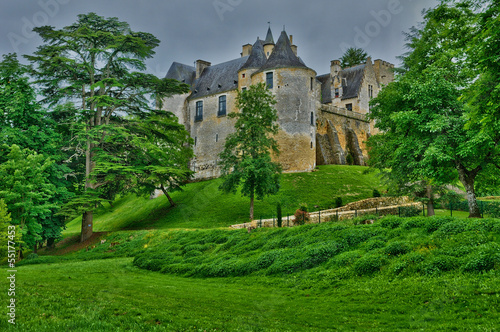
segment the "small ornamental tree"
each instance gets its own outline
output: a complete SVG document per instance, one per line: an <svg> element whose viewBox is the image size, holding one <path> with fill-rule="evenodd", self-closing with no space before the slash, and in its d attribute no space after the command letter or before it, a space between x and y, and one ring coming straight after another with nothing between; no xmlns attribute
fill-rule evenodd
<svg viewBox="0 0 500 332"><path fill-rule="evenodd" d="M279 151L277 140L272 136L278 134L277 112L274 106L276 102L271 93L263 83L249 87L248 91L238 92L237 101L237 107L241 109L239 113L232 113L228 116L236 119L235 132L227 137L224 149L220 156L222 166L223 182L219 189L227 193L236 193L241 184L241 194L250 198L250 220L254 219L254 198L262 199L267 195L278 193L281 168L279 164L272 161L271 154L278 155Z"/></svg>

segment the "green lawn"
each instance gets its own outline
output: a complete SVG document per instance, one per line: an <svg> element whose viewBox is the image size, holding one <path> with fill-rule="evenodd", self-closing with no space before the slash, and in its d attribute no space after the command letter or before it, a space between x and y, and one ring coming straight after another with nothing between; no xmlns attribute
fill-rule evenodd
<svg viewBox="0 0 500 332"><path fill-rule="evenodd" d="M132 195L120 199L114 203L112 207L101 208L97 212L95 218L94 231L114 231L122 229L201 229L227 227L231 225L248 221L249 199L238 194L224 194L218 190L221 179L188 184L183 192L172 192L172 197L178 206L174 208L170 208L168 201L164 196L157 199L139 198ZM317 171L305 173L283 174L282 181L282 186L278 195L267 197L262 201L256 201L255 208L255 217L272 217L276 212L276 203L281 201L284 214L293 214L301 203L306 203L311 211L333 207L336 196L342 197L344 204L371 197L374 189L381 191L385 190L376 172L365 173L368 167L328 165L318 167ZM77 218L68 223L64 234L76 233L80 231L81 219Z"/></svg>
<svg viewBox="0 0 500 332"><path fill-rule="evenodd" d="M177 277L139 269L132 266L131 258L22 266L17 269L17 296L16 327L10 326L4 317L0 322L0 329L7 331L202 331L326 331L330 330L393 331L415 330L446 331L455 330L494 331L498 329L500 301L499 277L497 273L470 275L446 275L434 278L420 277L389 279L380 276L328 281L320 287L313 284L306 287L300 276L197 279ZM6 292L2 292L2 303L6 303ZM5 290L5 277L1 283Z"/></svg>

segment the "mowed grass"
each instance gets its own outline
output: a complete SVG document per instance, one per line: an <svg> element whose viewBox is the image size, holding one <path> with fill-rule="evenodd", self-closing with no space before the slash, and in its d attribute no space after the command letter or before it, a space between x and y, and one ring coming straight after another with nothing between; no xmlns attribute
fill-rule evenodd
<svg viewBox="0 0 500 332"><path fill-rule="evenodd" d="M98 210L95 215L94 231L114 231L124 229L202 229L227 227L233 224L247 222L249 217L249 199L238 194L225 194L218 190L222 180L217 179L188 184L182 192L174 192L171 196L178 205L172 209L164 196L152 200L132 195L124 197L114 202L112 206L107 206ZM386 189L381 182L375 171L367 172L368 167L328 165L319 167L314 172L287 174L283 174L280 192L274 196L269 196L261 201L256 200L255 207L255 218L270 218L276 214L276 202L281 202L284 215L288 214L292 215L301 203L306 203L311 211L334 207L335 197L342 197L344 204L371 197L375 188L382 192ZM81 219L77 218L67 224L65 234L78 233L81 228Z"/></svg>
<svg viewBox="0 0 500 332"><path fill-rule="evenodd" d="M132 265L132 258L113 259L20 266L16 275L16 327L8 324L6 318L0 320L0 329L4 331L238 331L328 331L333 330L383 331L427 330L432 331L494 331L498 330L500 299L498 273L472 274L447 274L436 278L414 277L389 279L381 276L352 278L348 280L332 280L319 287L308 284L305 276L225 278L185 278L138 269ZM2 292L2 302L6 303L6 292ZM8 286L4 277L2 287Z"/></svg>

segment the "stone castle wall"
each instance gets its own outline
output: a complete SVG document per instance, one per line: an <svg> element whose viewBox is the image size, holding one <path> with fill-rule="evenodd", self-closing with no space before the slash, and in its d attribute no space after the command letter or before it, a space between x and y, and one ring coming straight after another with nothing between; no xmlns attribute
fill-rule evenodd
<svg viewBox="0 0 500 332"><path fill-rule="evenodd" d="M352 156L355 165L365 165L368 157L367 153L366 142L372 134L372 127L365 115L355 112L329 105L323 105L318 113L317 126L317 138L316 159L318 165L337 164L344 165L348 163L348 154Z"/></svg>

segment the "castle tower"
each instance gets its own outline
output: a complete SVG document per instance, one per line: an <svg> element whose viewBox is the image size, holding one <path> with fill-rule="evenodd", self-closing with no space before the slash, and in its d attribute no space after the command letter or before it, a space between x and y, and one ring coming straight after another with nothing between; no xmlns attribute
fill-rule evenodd
<svg viewBox="0 0 500 332"><path fill-rule="evenodd" d="M295 54L291 46L290 40L284 30L280 36L271 54L264 65L252 75L252 84L265 82L274 95L277 101L276 108L278 112L278 122L280 129L277 138L280 148L280 155L277 159L281 164L285 172L303 171L312 170L316 164L316 140L316 103L319 95L319 90L316 85L316 72L305 65Z"/></svg>
<svg viewBox="0 0 500 332"><path fill-rule="evenodd" d="M269 58L273 51L275 46L274 40L271 29L269 26L265 41L264 42L264 52L267 58Z"/></svg>
<svg viewBox="0 0 500 332"><path fill-rule="evenodd" d="M264 52L264 42L257 38L257 40L251 48L251 51L249 55L248 59L243 66L239 69L238 76L238 87L240 91L252 85L251 75L254 73L266 63L267 58Z"/></svg>

